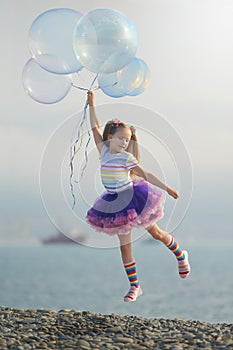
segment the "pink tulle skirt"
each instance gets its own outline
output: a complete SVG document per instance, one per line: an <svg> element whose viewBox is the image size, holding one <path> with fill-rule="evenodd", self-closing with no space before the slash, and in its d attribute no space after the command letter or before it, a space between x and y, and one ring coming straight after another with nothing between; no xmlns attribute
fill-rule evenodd
<svg viewBox="0 0 233 350"><path fill-rule="evenodd" d="M155 223L165 215L163 211L165 198L165 194L143 179L133 181L133 186L119 193L113 193L105 192L102 196L98 197L93 206L87 213L86 219L88 224L90 224L96 231L103 232L109 235L122 234L127 234L135 227L147 227Z"/></svg>

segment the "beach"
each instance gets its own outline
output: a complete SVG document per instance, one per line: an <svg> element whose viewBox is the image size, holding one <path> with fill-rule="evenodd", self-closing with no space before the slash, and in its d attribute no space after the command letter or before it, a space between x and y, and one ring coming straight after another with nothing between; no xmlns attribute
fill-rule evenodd
<svg viewBox="0 0 233 350"><path fill-rule="evenodd" d="M40 309L21 309L0 307L0 349L13 349L17 350L38 349L110 349L114 350L123 349L169 349L173 350L192 349L233 349L233 324L221 323L210 323L193 320L150 318L139 317L131 315L113 314L104 314L85 311L64 309L59 311Z"/></svg>

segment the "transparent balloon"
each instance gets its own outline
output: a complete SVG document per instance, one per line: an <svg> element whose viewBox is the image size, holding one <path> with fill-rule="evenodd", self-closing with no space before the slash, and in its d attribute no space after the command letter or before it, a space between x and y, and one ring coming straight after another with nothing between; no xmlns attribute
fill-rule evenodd
<svg viewBox="0 0 233 350"><path fill-rule="evenodd" d="M35 19L30 27L29 36L29 46L33 57L39 64L43 68L50 72L58 74L69 74L80 70L82 66L78 60L73 48L73 34L77 23L82 16L81 13L71 9L65 8L58 8L44 12Z"/></svg>
<svg viewBox="0 0 233 350"><path fill-rule="evenodd" d="M141 89L141 92L143 92L142 86L144 86L145 72L146 67L149 69L143 60L138 58L134 58L129 64L122 69L114 73L108 74L101 74L98 79L99 86L104 93L109 96L117 98L122 96L129 95L135 91Z"/></svg>
<svg viewBox="0 0 233 350"><path fill-rule="evenodd" d="M136 96L144 92L147 87L148 87L150 79L150 74L151 76L150 70L147 64L142 60L140 60L140 63L142 67L144 74L143 73L143 78L141 82L137 87L135 85L135 87L132 91L127 94L130 96Z"/></svg>
<svg viewBox="0 0 233 350"><path fill-rule="evenodd" d="M127 94L128 94L132 91L138 87L139 87L142 82L144 75L144 68L141 63L141 60L137 58L134 58L129 64L120 71L118 73L120 82L121 82L122 87L126 93Z"/></svg>
<svg viewBox="0 0 233 350"><path fill-rule="evenodd" d="M62 75L58 75L47 71L40 67L40 66L32 57L25 65L23 69L22 78L24 88L27 94L34 100L38 102L46 104L50 104L58 102L66 96L70 90L72 85L72 81L70 76Z"/></svg>
<svg viewBox="0 0 233 350"><path fill-rule="evenodd" d="M119 81L118 71L113 73L109 74L101 74L98 78L99 87L100 87L103 92L107 95L111 97L117 98L125 96L126 94L122 87L122 86Z"/></svg>
<svg viewBox="0 0 233 350"><path fill-rule="evenodd" d="M84 67L93 72L100 73L112 73L119 70L129 63L136 54L138 41L136 28L129 18L118 11L111 9L94 9L87 13L79 20L74 33L74 50L78 59Z"/></svg>

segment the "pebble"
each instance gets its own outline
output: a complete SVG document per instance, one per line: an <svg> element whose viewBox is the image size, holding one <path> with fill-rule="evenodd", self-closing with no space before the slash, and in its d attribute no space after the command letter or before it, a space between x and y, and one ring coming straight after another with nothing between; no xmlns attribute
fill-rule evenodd
<svg viewBox="0 0 233 350"><path fill-rule="evenodd" d="M81 339L82 340L79 340L77 344L80 348L85 349L89 349L90 348L90 344L86 341Z"/></svg>
<svg viewBox="0 0 233 350"><path fill-rule="evenodd" d="M121 337L117 337L113 339L113 341L121 343L125 343L123 344L128 343L133 343L134 342L132 338Z"/></svg>
<svg viewBox="0 0 233 350"><path fill-rule="evenodd" d="M233 324L228 324L224 323L214 324L193 320L184 320L177 318L173 320L165 319L150 319L128 315L123 315L113 314L107 315L86 311L63 309L59 311L39 309L27 309L29 310L8 308L0 306L0 349L15 349L19 350L42 349L63 349L67 350L71 349L90 350L94 349L119 350L139 350L154 349L171 350L196 349L198 348L207 350L214 349L233 349Z"/></svg>
<svg viewBox="0 0 233 350"><path fill-rule="evenodd" d="M119 333L117 332L123 333L123 329L119 326L115 326L115 327L106 328L108 329L106 331L110 333Z"/></svg>

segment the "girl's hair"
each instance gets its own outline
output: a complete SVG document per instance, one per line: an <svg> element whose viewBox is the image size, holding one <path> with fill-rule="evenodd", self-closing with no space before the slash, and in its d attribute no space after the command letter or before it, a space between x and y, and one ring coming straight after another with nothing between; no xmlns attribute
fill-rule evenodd
<svg viewBox="0 0 233 350"><path fill-rule="evenodd" d="M126 150L128 152L132 153L136 159L140 162L140 155L138 141L135 128L132 126L126 124L118 120L114 121L115 120L111 120L106 123L103 133L103 140L108 146L108 135L114 135L119 129L128 128L131 130L131 138L128 146ZM131 176L133 173L133 168L130 172Z"/></svg>

